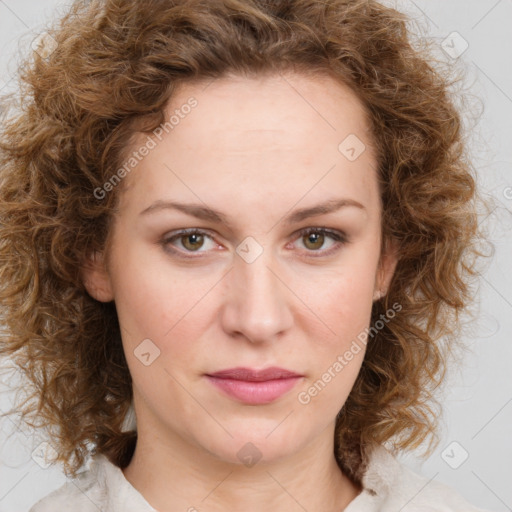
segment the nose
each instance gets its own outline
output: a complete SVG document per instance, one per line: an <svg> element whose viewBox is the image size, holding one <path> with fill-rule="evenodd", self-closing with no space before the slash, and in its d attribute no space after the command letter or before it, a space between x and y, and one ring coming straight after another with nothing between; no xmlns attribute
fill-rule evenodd
<svg viewBox="0 0 512 512"><path fill-rule="evenodd" d="M253 343L272 342L289 330L293 323L293 317L290 301L293 294L286 285L283 278L274 270L271 259L265 250L255 261L248 263L243 258L236 256L233 269L228 273L226 285L227 289L221 315L222 328L232 337L244 338Z"/></svg>

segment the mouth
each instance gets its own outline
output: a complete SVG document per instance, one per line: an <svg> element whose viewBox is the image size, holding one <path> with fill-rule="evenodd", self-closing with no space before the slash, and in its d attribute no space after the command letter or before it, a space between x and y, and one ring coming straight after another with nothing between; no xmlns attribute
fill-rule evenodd
<svg viewBox="0 0 512 512"><path fill-rule="evenodd" d="M261 405L271 403L292 389L304 376L300 374L281 368L273 367L262 370L255 370L248 368L239 367L204 375L214 387L215 386L228 396L246 404L253 405Z"/></svg>

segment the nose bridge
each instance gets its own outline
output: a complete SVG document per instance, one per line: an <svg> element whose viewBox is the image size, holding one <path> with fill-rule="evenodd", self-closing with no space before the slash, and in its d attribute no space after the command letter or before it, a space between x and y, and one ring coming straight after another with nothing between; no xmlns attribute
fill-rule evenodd
<svg viewBox="0 0 512 512"><path fill-rule="evenodd" d="M286 292L286 288L274 270L275 265L270 251L264 251L254 261L248 262L242 257L236 256L233 270L230 274L229 292L226 301L223 318L224 329L231 334L242 335L254 342L272 341L275 336L289 328L292 322L289 300Z"/></svg>

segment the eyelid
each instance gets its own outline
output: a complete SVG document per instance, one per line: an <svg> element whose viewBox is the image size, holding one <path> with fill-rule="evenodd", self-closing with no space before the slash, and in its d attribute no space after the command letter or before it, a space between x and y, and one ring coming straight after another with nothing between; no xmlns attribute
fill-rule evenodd
<svg viewBox="0 0 512 512"><path fill-rule="evenodd" d="M349 238L344 231L337 229L333 229L322 226L311 226L299 230L298 232L294 233L295 237L294 240L311 233L322 233L332 238L335 242L334 246L327 250L311 251L305 251L308 258L310 257L317 258L328 257L340 251L341 247L342 247L350 242Z"/></svg>
<svg viewBox="0 0 512 512"><path fill-rule="evenodd" d="M199 228L183 228L169 233L164 235L158 243L164 247L164 249L174 254L178 254L182 255L185 253L194 254L194 251L185 251L178 249L173 248L169 249L168 245L174 240L178 240L182 237L192 234L199 234L207 237L214 241L214 236L210 230ZM197 256L182 256L185 258L197 258ZM208 251L198 251L198 253L205 253Z"/></svg>
<svg viewBox="0 0 512 512"><path fill-rule="evenodd" d="M304 250L308 257L327 257L340 250L342 246L350 242L350 239L344 231L337 229L333 229L322 226L310 226L301 229L293 233L293 242L301 237L311 233L321 233L329 237L335 241L335 247L325 250ZM172 253L183 259L189 259L189 260L202 258L204 256L193 256L194 251L185 251L169 247L172 241L179 239L181 237L192 234L197 234L205 236L214 241L214 236L210 230L201 228L184 228L169 233L163 236L159 243L163 246L165 251ZM198 250L196 254L207 253L211 251L202 251ZM185 254L190 254L190 256L185 256Z"/></svg>

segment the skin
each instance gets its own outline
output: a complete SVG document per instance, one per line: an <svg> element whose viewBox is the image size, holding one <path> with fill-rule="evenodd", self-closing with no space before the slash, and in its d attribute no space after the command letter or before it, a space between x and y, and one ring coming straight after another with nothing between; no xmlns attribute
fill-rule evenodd
<svg viewBox="0 0 512 512"><path fill-rule="evenodd" d="M381 255L381 205L377 181L377 164L363 107L351 90L328 77L288 74L247 78L230 75L209 84L189 83L180 88L169 104L167 118L193 95L199 105L175 125L123 181L123 190L112 230L112 252L92 255L82 274L89 293L99 301L116 301L126 357L133 380L138 439L135 455L123 475L158 511L198 510L293 511L313 510L340 511L361 492L340 470L333 455L335 418L351 390L365 354L363 349L306 405L299 403L298 394L312 386L370 323L372 303L389 285L397 260L395 247L389 244ZM278 366L304 375L292 390L267 405L247 405L222 394L203 374L243 365L256 369ZM200 219L170 208L140 213L158 200L200 204L223 212L230 224ZM285 218L293 211L343 197L359 202L365 209L352 206L287 224ZM349 134L355 134L367 147L358 158L351 162L337 148ZM147 338L161 351L159 357L146 367L133 352ZM349 241L341 244L326 234L317 241L298 231L308 227L325 228L345 233ZM253 237L263 252L250 264L235 251L246 237ZM161 240L186 227L206 230L204 238L178 237L164 246ZM254 458L262 457L249 468L236 454L249 441ZM183 259L165 248L193 257Z"/></svg>

